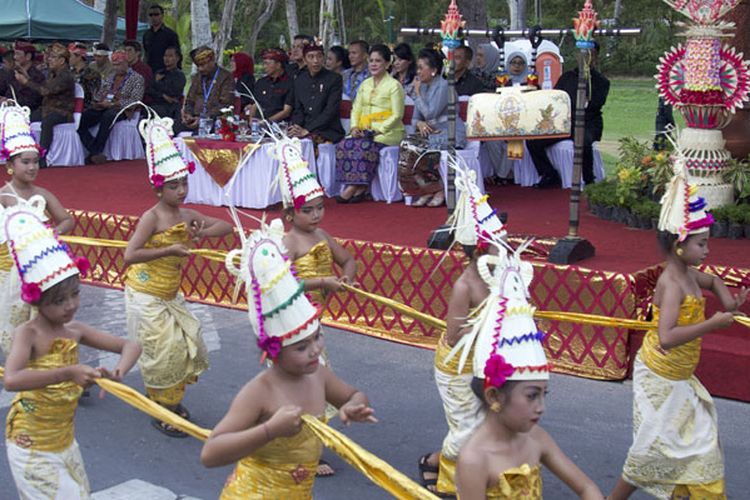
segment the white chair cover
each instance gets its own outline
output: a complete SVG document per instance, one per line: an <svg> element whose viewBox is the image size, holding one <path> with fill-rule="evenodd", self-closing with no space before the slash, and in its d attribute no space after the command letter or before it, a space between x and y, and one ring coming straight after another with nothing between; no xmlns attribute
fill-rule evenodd
<svg viewBox="0 0 750 500"><path fill-rule="evenodd" d="M562 180L562 187L568 189L572 187L572 177L574 150L574 144L572 140L563 140L547 148L546 151L547 155L554 167L559 173ZM605 173L603 164L600 153L595 142L592 147L594 163L593 167L595 180L597 183L605 178Z"/></svg>
<svg viewBox="0 0 750 500"><path fill-rule="evenodd" d="M370 190L373 199L377 201L384 201L388 203L397 202L402 200L403 196L398 184L398 168L399 146L385 146L380 151L380 157L379 164L376 175L371 183Z"/></svg>
<svg viewBox="0 0 750 500"><path fill-rule="evenodd" d="M336 180L336 144L319 144L318 149L318 155L314 166L310 164L311 170L316 176L328 197L332 197L338 195L341 188L340 184Z"/></svg>
<svg viewBox="0 0 750 500"><path fill-rule="evenodd" d="M262 209L281 201L281 196L278 184L271 190L277 178L278 162L269 155L273 144L267 143L254 153L241 168L234 183L229 198L225 197L223 188L216 184L194 156L181 137L177 137L174 142L186 161L195 161L197 167L194 173L188 176L189 187L188 194L185 201L189 203L199 203L217 206L225 206L229 204L246 208ZM306 139L301 141L303 158L308 162L313 171L315 166L314 150L312 141Z"/></svg>
<svg viewBox="0 0 750 500"><path fill-rule="evenodd" d="M346 135L348 135L350 130L350 118L351 112L352 102L350 98L347 94L343 94L340 107L340 120L343 127Z"/></svg>
<svg viewBox="0 0 750 500"><path fill-rule="evenodd" d="M84 89L76 82L75 89L74 121L70 123L65 123L54 126L53 131L53 139L46 156L47 166L81 166L85 164L86 153L77 131L83 107ZM31 130L37 143L39 141L41 130L41 122L33 122L31 125Z"/></svg>
<svg viewBox="0 0 750 500"><path fill-rule="evenodd" d="M104 148L103 153L110 161L145 159L145 153L141 137L137 127L140 120L140 112L138 109L130 119L126 119L116 122L113 127Z"/></svg>

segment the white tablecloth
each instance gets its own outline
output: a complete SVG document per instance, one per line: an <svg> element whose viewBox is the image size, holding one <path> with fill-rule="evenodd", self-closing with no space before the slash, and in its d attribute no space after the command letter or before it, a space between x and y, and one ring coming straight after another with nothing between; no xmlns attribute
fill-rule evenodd
<svg viewBox="0 0 750 500"><path fill-rule="evenodd" d="M175 142L186 161L195 161L196 169L194 173L188 176L189 182L189 190L185 202L190 203L197 203L218 206L232 205L247 208L262 209L281 201L281 194L277 185L271 191L271 185L275 181L279 167L278 162L271 157L272 143L264 144L241 166L228 197L224 193L225 189L216 184L192 153L182 137L176 137ZM314 148L311 140L306 139L301 141L303 158L309 163L312 171L315 167Z"/></svg>

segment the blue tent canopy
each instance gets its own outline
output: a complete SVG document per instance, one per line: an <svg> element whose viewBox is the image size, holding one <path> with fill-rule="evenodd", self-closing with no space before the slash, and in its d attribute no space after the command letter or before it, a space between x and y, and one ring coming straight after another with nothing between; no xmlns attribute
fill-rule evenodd
<svg viewBox="0 0 750 500"><path fill-rule="evenodd" d="M77 0L0 0L0 40L13 40L21 38L32 40L57 40L100 41L104 19L103 13L96 10ZM125 40L125 22L124 18L118 18L116 39ZM148 28L147 23L138 23L138 37Z"/></svg>

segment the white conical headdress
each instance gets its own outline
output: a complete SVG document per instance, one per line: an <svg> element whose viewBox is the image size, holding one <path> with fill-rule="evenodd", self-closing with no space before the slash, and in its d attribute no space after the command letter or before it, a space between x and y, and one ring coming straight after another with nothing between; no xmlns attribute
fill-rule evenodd
<svg viewBox="0 0 750 500"><path fill-rule="evenodd" d="M166 182L186 176L195 170L195 162L186 162L174 144L172 137L172 130L173 120L167 117L161 118L148 107L149 117L142 120L139 125L139 130L146 144L146 157L149 170L149 181L156 187L160 187Z"/></svg>
<svg viewBox="0 0 750 500"><path fill-rule="evenodd" d="M88 261L82 257L72 258L68 247L57 239L53 230L44 223L45 199L38 195L34 195L28 201L18 198L17 204L4 209L0 204L0 244L6 243L18 270L22 285L21 291L23 300L30 303L37 303L43 292L71 276L78 274L85 274L89 267Z"/></svg>
<svg viewBox="0 0 750 500"><path fill-rule="evenodd" d="M678 235L679 241L684 241L689 235L707 232L714 221L713 216L705 211L707 205L705 199L699 196L697 186L688 184L687 159L677 147L671 157L673 164L674 174L667 186L661 201L661 208L658 229L673 234Z"/></svg>
<svg viewBox="0 0 750 500"><path fill-rule="evenodd" d="M542 343L545 335L537 327L533 318L535 308L529 304L528 288L533 277L533 268L531 264L520 259L520 255L531 241L514 251L495 256L489 255L481 256L477 263L479 274L489 287L490 292L482 311L476 319L471 321L471 331L462 337L450 353L447 360L460 352L459 371L462 370L470 351L474 347L473 366L474 376L485 380L485 384L499 387L507 380L548 380L550 367Z"/></svg>
<svg viewBox="0 0 750 500"><path fill-rule="evenodd" d="M261 228L245 236L239 226L242 242L242 248L228 252L225 263L228 270L245 283L248 300L248 313L250 322L259 338L257 343L261 349L272 358L276 357L282 346L291 345L304 339L316 332L319 328L320 307L311 303L304 292L304 283L297 280L293 273L292 265L282 241L283 233L283 225L279 219L275 219L268 225L261 221ZM236 257L240 257L240 267L235 266ZM239 223L235 215L235 222Z"/></svg>
<svg viewBox="0 0 750 500"><path fill-rule="evenodd" d="M454 240L462 245L473 246L482 246L494 242L498 243L507 233L495 210L487 203L488 195L482 195L476 181L476 173L461 165L458 159L449 154L448 160L449 168L453 168L456 172L455 184L459 194L455 210L447 222L455 232ZM500 246L501 252L505 246Z"/></svg>
<svg viewBox="0 0 750 500"><path fill-rule="evenodd" d="M42 154L42 149L36 142L31 132L29 119L30 111L28 107L21 107L10 101L6 101L0 105L0 161L4 161L15 155L25 152L31 151Z"/></svg>
<svg viewBox="0 0 750 500"><path fill-rule="evenodd" d="M282 134L276 134L280 137L274 137L275 145L272 149L271 153L274 158L279 161L278 178L278 183L281 193L284 208L292 207L298 209L311 200L324 195L324 191L318 182L316 176L308 169L308 164L302 156L300 139L291 139Z"/></svg>

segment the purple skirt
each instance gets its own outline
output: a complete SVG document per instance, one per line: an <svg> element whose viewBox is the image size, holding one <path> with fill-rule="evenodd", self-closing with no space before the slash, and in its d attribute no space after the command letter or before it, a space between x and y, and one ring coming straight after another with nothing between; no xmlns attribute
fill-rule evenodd
<svg viewBox="0 0 750 500"><path fill-rule="evenodd" d="M336 147L336 181L346 185L369 185L374 177L379 161L380 151L384 145L376 142L371 138L353 138L349 137L339 142Z"/></svg>

